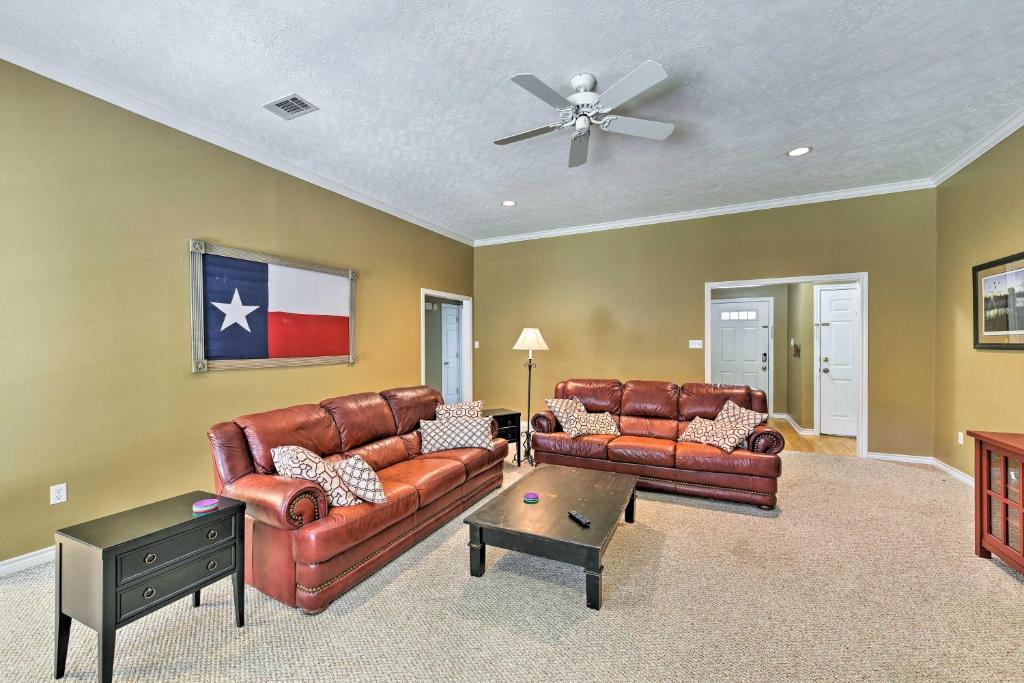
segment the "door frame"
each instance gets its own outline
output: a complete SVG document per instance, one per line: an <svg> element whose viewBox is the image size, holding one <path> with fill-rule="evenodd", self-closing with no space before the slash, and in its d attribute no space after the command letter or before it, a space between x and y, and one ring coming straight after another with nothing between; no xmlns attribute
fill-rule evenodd
<svg viewBox="0 0 1024 683"><path fill-rule="evenodd" d="M473 354L472 325L473 297L464 295L425 288L421 288L419 298L420 332L420 383L425 385L425 311L426 297L431 296L461 302L462 307L461 316L460 345L462 401L473 401Z"/></svg>
<svg viewBox="0 0 1024 683"><path fill-rule="evenodd" d="M869 322L868 305L869 301L868 272L856 272L836 274L784 277L706 282L704 288L704 353L705 381L709 381L710 369L710 320L711 292L715 289L742 288L786 284L835 284L852 281L857 283L860 293L861 328L860 401L860 409L857 439L857 453L859 457L868 457L869 415L869 387L868 383L869 367Z"/></svg>
<svg viewBox="0 0 1024 683"><path fill-rule="evenodd" d="M820 292L826 289L859 289L858 283L837 284L822 283L813 285L814 353L814 380L813 384L814 392L813 402L814 412L814 422L813 427L815 435L821 435L821 343L820 308ZM863 323L859 331L862 335L865 329ZM858 343L862 345L865 339L861 338ZM862 408L865 402L860 401ZM864 317L863 312L860 317Z"/></svg>
<svg viewBox="0 0 1024 683"><path fill-rule="evenodd" d="M774 297L743 297L741 298L717 299L712 300L709 307L709 316L711 308L716 304L755 303L767 303L769 308L769 316L768 325L769 329L768 372L768 388L767 393L769 414L773 414L774 374L775 369L774 362ZM711 322L709 317L708 322L708 334L705 341L707 349L707 360L705 374L705 381L710 383L711 375L711 343L710 332Z"/></svg>

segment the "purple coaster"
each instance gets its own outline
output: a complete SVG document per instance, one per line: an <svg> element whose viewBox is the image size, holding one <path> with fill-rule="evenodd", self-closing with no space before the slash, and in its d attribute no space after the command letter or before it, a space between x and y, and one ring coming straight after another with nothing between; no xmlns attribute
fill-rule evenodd
<svg viewBox="0 0 1024 683"><path fill-rule="evenodd" d="M215 498L210 498L197 501L192 504L192 511L195 513L203 513L215 510L219 505L219 500Z"/></svg>
<svg viewBox="0 0 1024 683"><path fill-rule="evenodd" d="M524 501L535 501L539 500L539 495L534 492L526 492L523 497Z"/></svg>

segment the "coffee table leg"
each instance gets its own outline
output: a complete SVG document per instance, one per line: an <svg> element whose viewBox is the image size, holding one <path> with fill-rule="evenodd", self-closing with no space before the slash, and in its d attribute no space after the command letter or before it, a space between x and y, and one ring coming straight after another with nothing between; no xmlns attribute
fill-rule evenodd
<svg viewBox="0 0 1024 683"><path fill-rule="evenodd" d="M586 585L586 595L587 607L600 611L602 604L602 568L597 570L585 569Z"/></svg>
<svg viewBox="0 0 1024 683"><path fill-rule="evenodd" d="M479 577L484 575L485 567L486 547L482 540L482 535L480 527L476 525L470 525L470 539L469 543L470 553L470 574L474 577Z"/></svg>
<svg viewBox="0 0 1024 683"><path fill-rule="evenodd" d="M634 523L635 519L635 512L636 494L634 490L625 509L625 523Z"/></svg>

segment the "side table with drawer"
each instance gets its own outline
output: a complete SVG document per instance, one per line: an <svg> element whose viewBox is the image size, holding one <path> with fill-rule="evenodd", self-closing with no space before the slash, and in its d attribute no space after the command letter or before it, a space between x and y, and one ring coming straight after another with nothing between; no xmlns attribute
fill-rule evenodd
<svg viewBox="0 0 1024 683"><path fill-rule="evenodd" d="M496 422L498 426L498 436L507 440L510 445L515 445L516 449L516 454L515 458L517 466L521 464L522 458L521 429L521 412L502 408L494 408L492 409L484 409L481 414L486 417L492 417Z"/></svg>
<svg viewBox="0 0 1024 683"><path fill-rule="evenodd" d="M232 575L236 627L244 626L244 502L201 491L193 492L59 530L55 534L55 644L54 677L64 677L71 623L73 618L97 632L98 680L111 682L116 630L191 593L194 607L199 607L201 588ZM217 497L220 506L214 511L197 515L191 511L193 501Z"/></svg>

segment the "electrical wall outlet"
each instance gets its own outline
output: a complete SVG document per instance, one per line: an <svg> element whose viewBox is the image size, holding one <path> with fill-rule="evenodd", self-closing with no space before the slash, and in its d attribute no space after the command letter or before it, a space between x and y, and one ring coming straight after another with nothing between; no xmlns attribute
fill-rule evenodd
<svg viewBox="0 0 1024 683"><path fill-rule="evenodd" d="M479 349L480 347L480 342L478 341L474 341L474 347L475 349Z"/></svg>
<svg viewBox="0 0 1024 683"><path fill-rule="evenodd" d="M67 502L67 483L60 483L50 487L49 491L50 497L50 505Z"/></svg>
<svg viewBox="0 0 1024 683"><path fill-rule="evenodd" d="M964 445L965 438L964 432L958 432L957 435L958 444L960 445Z"/></svg>
<svg viewBox="0 0 1024 683"><path fill-rule="evenodd" d="M693 340L692 338L689 342L689 349L703 349L703 339L699 339Z"/></svg>

